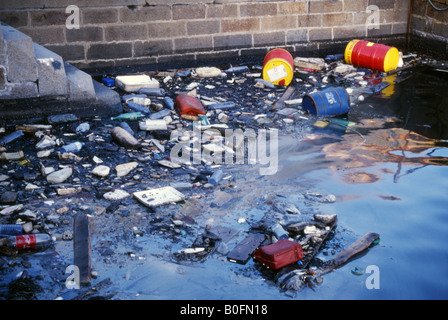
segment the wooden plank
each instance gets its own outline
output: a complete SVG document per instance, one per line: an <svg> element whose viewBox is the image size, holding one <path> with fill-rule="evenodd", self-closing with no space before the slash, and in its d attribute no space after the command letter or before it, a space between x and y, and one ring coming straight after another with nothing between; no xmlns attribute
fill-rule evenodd
<svg viewBox="0 0 448 320"><path fill-rule="evenodd" d="M379 238L379 234L370 232L365 235L357 240L341 252L335 256L332 260L328 261L328 266L323 270L321 274L325 274L342 265L348 261L352 257L368 248L373 242Z"/></svg>
<svg viewBox="0 0 448 320"><path fill-rule="evenodd" d="M227 259L232 262L235 262L241 264L246 264L250 258L252 254L260 245L266 238L265 234L255 233L251 233L244 239L228 254Z"/></svg>
<svg viewBox="0 0 448 320"><path fill-rule="evenodd" d="M290 85L283 95L276 103L273 107L273 109L279 109L285 106L285 101L286 101L294 94L296 90L295 87L291 86Z"/></svg>
<svg viewBox="0 0 448 320"><path fill-rule="evenodd" d="M87 215L83 214L79 214L74 218L73 227L74 231L73 234L74 256L74 265L78 267L79 271L79 275L80 285L86 286L90 285L91 281L91 251L90 228L89 219Z"/></svg>

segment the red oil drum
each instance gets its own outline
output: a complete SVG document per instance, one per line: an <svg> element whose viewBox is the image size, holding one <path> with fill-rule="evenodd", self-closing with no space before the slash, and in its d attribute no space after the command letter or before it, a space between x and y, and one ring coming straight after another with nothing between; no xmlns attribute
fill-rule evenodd
<svg viewBox="0 0 448 320"><path fill-rule="evenodd" d="M177 112L181 115L187 115L194 116L207 114L200 100L194 97L190 96L186 94L181 94L176 98L174 106Z"/></svg>
<svg viewBox="0 0 448 320"><path fill-rule="evenodd" d="M397 48L367 41L357 40L353 40L348 43L345 52L345 59L346 63L375 70L386 72L394 70L398 67L400 57L399 56L399 52Z"/></svg>
<svg viewBox="0 0 448 320"><path fill-rule="evenodd" d="M294 70L294 61L292 55L285 49L278 48L270 51L268 53L265 57L263 65L263 79L272 83L275 85L279 85L288 86L291 82L293 78Z"/></svg>

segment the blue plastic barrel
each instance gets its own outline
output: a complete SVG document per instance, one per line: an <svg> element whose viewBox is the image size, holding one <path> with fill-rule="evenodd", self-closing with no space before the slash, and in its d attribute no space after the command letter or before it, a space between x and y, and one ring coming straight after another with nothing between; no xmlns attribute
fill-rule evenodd
<svg viewBox="0 0 448 320"><path fill-rule="evenodd" d="M311 114L319 116L335 116L347 114L349 110L350 104L350 98L345 88L337 87L333 88L330 88L305 95L302 101L302 109L306 111Z"/></svg>

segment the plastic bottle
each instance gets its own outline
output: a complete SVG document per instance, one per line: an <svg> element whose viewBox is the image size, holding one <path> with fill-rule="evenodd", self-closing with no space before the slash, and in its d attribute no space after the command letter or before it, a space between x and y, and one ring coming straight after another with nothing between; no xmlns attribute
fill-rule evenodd
<svg viewBox="0 0 448 320"><path fill-rule="evenodd" d="M19 235L23 234L23 229L22 225L15 224L12 224L8 225L0 225L0 235Z"/></svg>
<svg viewBox="0 0 448 320"><path fill-rule="evenodd" d="M289 236L288 234L278 222L272 229L271 229L274 234L278 240L287 239L289 238Z"/></svg>
<svg viewBox="0 0 448 320"><path fill-rule="evenodd" d="M9 161L11 161L20 160L24 158L24 152L22 151L17 151L19 152L6 153L2 153L0 156L0 160Z"/></svg>
<svg viewBox="0 0 448 320"><path fill-rule="evenodd" d="M326 63L342 60L344 58L344 54L337 54L335 55L329 55L324 59Z"/></svg>
<svg viewBox="0 0 448 320"><path fill-rule="evenodd" d="M4 245L11 248L22 249L39 248L43 248L49 246L52 242L52 238L47 234L31 234L27 235L21 235L11 236L7 237L3 244Z"/></svg>
<svg viewBox="0 0 448 320"><path fill-rule="evenodd" d="M139 112L142 114L146 115L150 115L151 113L151 111L146 107L136 103L132 102L128 102L127 105L127 106L130 110L135 112Z"/></svg>
<svg viewBox="0 0 448 320"><path fill-rule="evenodd" d="M123 128L121 127L116 127L111 131L111 135L114 141L119 145L128 149L139 149L142 147L136 138Z"/></svg>
<svg viewBox="0 0 448 320"><path fill-rule="evenodd" d="M111 117L111 120L137 120L143 117L143 115L139 112L133 112L131 113L125 113L115 117Z"/></svg>
<svg viewBox="0 0 448 320"><path fill-rule="evenodd" d="M224 71L227 73L240 73L249 72L249 67L247 66L240 66L236 67L232 67Z"/></svg>
<svg viewBox="0 0 448 320"><path fill-rule="evenodd" d="M0 145L5 145L15 140L16 140L24 135L23 131L21 130L17 130L12 133L4 137L0 140Z"/></svg>
<svg viewBox="0 0 448 320"><path fill-rule="evenodd" d="M82 134L88 132L90 130L90 126L88 122L84 122L86 123L81 123L80 126L79 124L75 130L76 133L78 134Z"/></svg>
<svg viewBox="0 0 448 320"><path fill-rule="evenodd" d="M120 127L127 131L128 132L132 135L136 134L134 132L127 122L121 122L120 125Z"/></svg>
<svg viewBox="0 0 448 320"><path fill-rule="evenodd" d="M165 97L163 100L166 105L169 109L174 110L174 101L173 99L169 97Z"/></svg>
<svg viewBox="0 0 448 320"><path fill-rule="evenodd" d="M79 119L76 115L72 114L59 114L61 115L57 115L49 116L47 119L50 124L66 123L67 122L78 121Z"/></svg>
<svg viewBox="0 0 448 320"><path fill-rule="evenodd" d="M171 114L171 110L167 109L165 109L160 111L156 113L155 113L150 116L150 119L154 120L159 119L161 119L165 117L170 115Z"/></svg>
<svg viewBox="0 0 448 320"><path fill-rule="evenodd" d="M225 110L234 109L236 106L234 102L228 101L229 102L216 103L209 105L208 108L210 110Z"/></svg>
<svg viewBox="0 0 448 320"><path fill-rule="evenodd" d="M219 183L223 177L224 174L223 170L219 169L220 170L215 171L209 179L209 183L213 184L215 185Z"/></svg>
<svg viewBox="0 0 448 320"><path fill-rule="evenodd" d="M162 88L142 88L137 92L142 93L151 96L165 96L166 94L165 90Z"/></svg>
<svg viewBox="0 0 448 320"><path fill-rule="evenodd" d="M61 150L61 154L66 153L74 153L79 152L82 148L84 144L80 142L74 142L72 143L71 143L62 147Z"/></svg>

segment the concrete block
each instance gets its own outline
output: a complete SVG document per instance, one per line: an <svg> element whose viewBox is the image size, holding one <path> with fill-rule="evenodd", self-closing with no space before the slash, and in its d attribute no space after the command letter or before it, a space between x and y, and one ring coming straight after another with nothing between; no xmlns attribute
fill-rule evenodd
<svg viewBox="0 0 448 320"><path fill-rule="evenodd" d="M2 24L3 37L6 45L7 65L7 79L11 82L33 82L37 80L37 63L35 59L34 49L32 39L28 36L17 30L5 24Z"/></svg>
<svg viewBox="0 0 448 320"><path fill-rule="evenodd" d="M38 91L36 82L22 82L20 83L7 83L0 91L0 100L23 99L34 98L38 96Z"/></svg>
<svg viewBox="0 0 448 320"><path fill-rule="evenodd" d="M6 69L6 47L3 36L2 28L2 24L0 22L0 65L5 67ZM4 75L6 76L6 72Z"/></svg>
<svg viewBox="0 0 448 320"><path fill-rule="evenodd" d="M83 100L96 100L95 91L92 80L91 76L68 63L64 61L64 66L68 85L69 99L70 101Z"/></svg>
<svg viewBox="0 0 448 320"><path fill-rule="evenodd" d="M38 66L38 88L40 97L55 96L66 96L68 92L68 86L66 78L66 74L63 60L60 56L38 44L34 43L34 48L36 59Z"/></svg>

